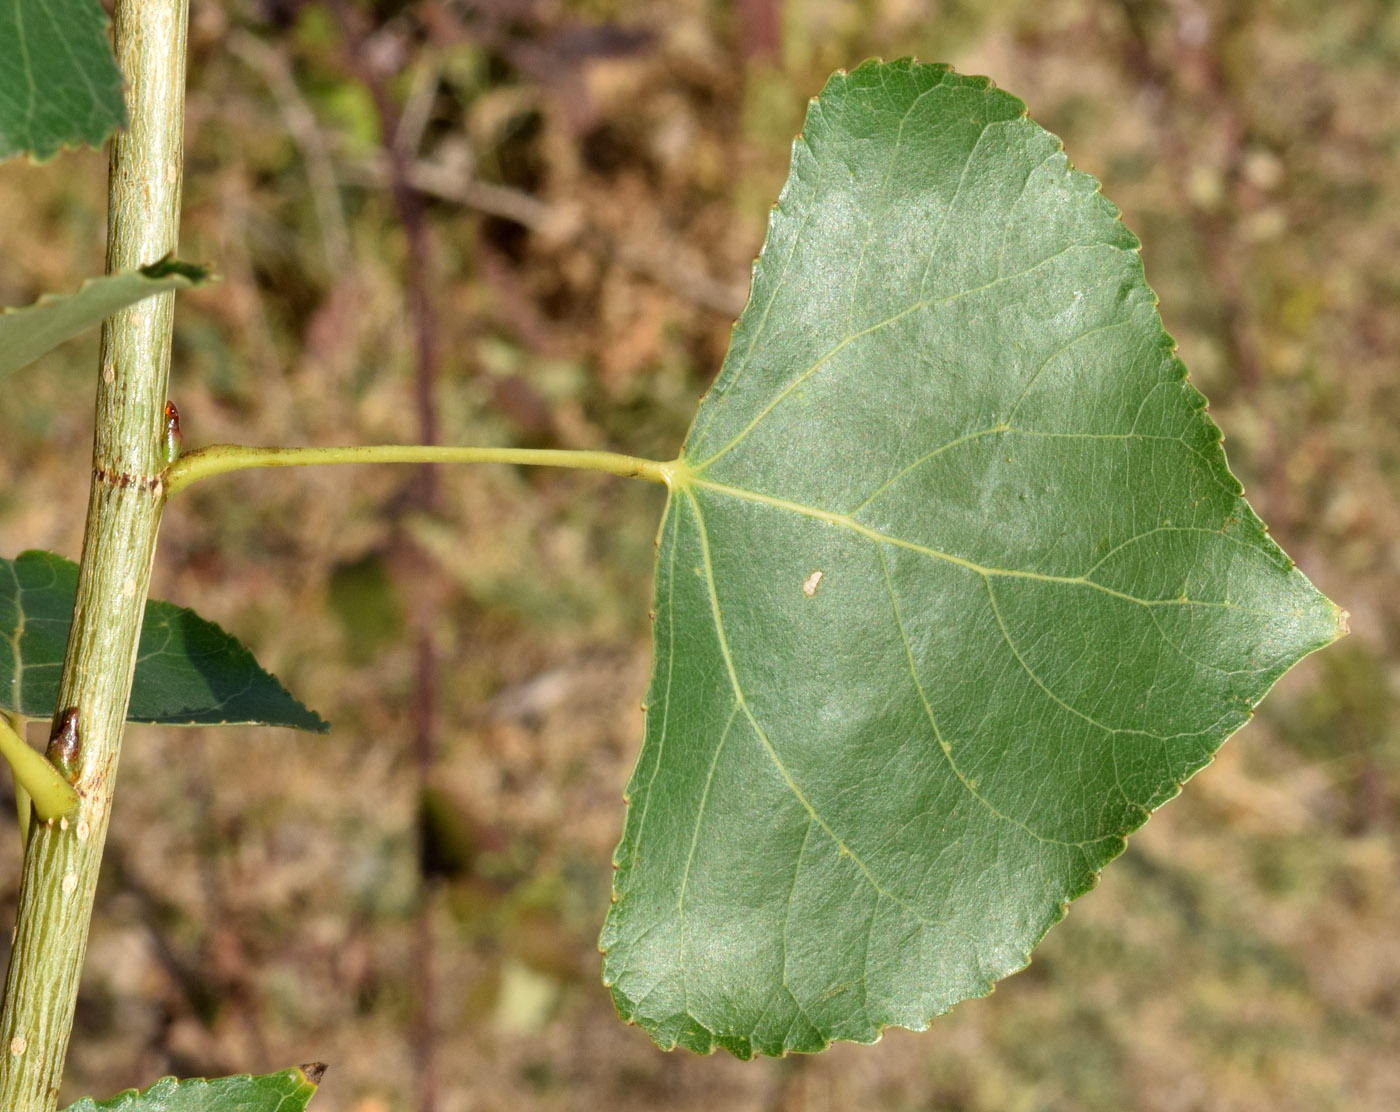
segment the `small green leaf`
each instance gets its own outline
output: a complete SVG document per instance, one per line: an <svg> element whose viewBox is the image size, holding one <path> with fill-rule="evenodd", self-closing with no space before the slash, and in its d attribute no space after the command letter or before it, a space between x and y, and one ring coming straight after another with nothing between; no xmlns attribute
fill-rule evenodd
<svg viewBox="0 0 1400 1112"><path fill-rule="evenodd" d="M324 1065L312 1064L257 1077L242 1075L213 1079L188 1079L162 1078L143 1091L129 1090L104 1100L84 1098L69 1106L64 1112L303 1112L316 1092L325 1070Z"/></svg>
<svg viewBox="0 0 1400 1112"><path fill-rule="evenodd" d="M1057 139L1026 118L1024 104L984 80L905 61L836 75L811 107L726 361L688 436L661 528L655 599L655 663L610 912L600 941L617 1008L664 1047L725 1048L740 1056L819 1050L835 1039L873 1042L887 1024L914 1028L1025 965L1032 948L1143 822L1210 758L1288 667L1345 632L1344 614L1320 594L1267 535L1226 466L1219 435L1163 330L1134 239L1091 177L1071 169Z"/></svg>
<svg viewBox="0 0 1400 1112"><path fill-rule="evenodd" d="M114 312L161 292L195 286L210 278L207 268L174 260L163 260L138 271L128 272L87 280L77 292L69 295L44 295L32 306L0 309L0 380L43 355L64 341L101 322Z"/></svg>
<svg viewBox="0 0 1400 1112"><path fill-rule="evenodd" d="M128 721L175 725L275 724L324 734L330 727L316 714L294 699L273 676L260 668L250 652L234 638L190 610L153 599L146 604ZM53 553L26 551L12 561L0 558L0 678L0 707L33 719L53 716L77 583L77 565Z"/></svg>
<svg viewBox="0 0 1400 1112"><path fill-rule="evenodd" d="M108 34L108 18L97 0L16 0L0 7L0 160L25 151L41 162L53 156L60 147L102 144L114 129L125 125L122 76L114 58Z"/></svg>

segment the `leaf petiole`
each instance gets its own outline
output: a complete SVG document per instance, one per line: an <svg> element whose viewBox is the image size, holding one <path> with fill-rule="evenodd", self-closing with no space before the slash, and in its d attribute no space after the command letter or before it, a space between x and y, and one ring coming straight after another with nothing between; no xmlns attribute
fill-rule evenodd
<svg viewBox="0 0 1400 1112"><path fill-rule="evenodd" d="M69 814L78 807L80 800L77 792L51 763L28 744L12 725L9 714L0 714L0 753L10 766L16 780L17 796L22 800L22 793L26 793L32 800L35 811L45 821ZM22 833L27 833L27 813L21 816Z"/></svg>
<svg viewBox="0 0 1400 1112"><path fill-rule="evenodd" d="M407 463L495 463L557 467L603 472L672 486L685 465L681 460L665 462L601 451L412 445L389 445L283 448L217 444L180 455L165 471L165 491L167 499L195 482L219 474L255 468L305 466L331 464Z"/></svg>

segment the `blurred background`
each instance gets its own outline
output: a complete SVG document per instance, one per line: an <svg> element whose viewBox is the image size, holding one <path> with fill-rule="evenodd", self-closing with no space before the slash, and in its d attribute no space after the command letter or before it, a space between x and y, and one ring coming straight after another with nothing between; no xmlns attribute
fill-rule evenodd
<svg viewBox="0 0 1400 1112"><path fill-rule="evenodd" d="M877 55L950 62L1016 92L1115 201L1143 242L1147 274L1256 510L1317 585L1351 612L1352 635L1287 675L1246 730L1145 828L1018 975L916 1034L890 1030L879 1045L772 1062L666 1055L614 1017L596 949L649 666L650 555L663 492L604 476L497 469L332 468L235 476L199 485L167 514L152 591L222 623L335 727L327 739L277 730L131 730L75 1029L65 1098L148 1082L161 1073L212 1074L329 1061L317 1112L560 1110L1308 1110L1400 1108L1400 498L1400 172L1400 8L1386 0L1226 0L743 0L416 0L203 0L192 11L183 257L215 264L224 282L179 300L172 385L187 443L321 444L413 441L606 449L670 459L721 360L804 110L831 70ZM96 338L73 341L0 395L0 553L40 546L78 557L87 483ZM0 304L23 304L102 269L106 157L84 152L0 168ZM0 913L13 915L20 847L0 830Z"/></svg>

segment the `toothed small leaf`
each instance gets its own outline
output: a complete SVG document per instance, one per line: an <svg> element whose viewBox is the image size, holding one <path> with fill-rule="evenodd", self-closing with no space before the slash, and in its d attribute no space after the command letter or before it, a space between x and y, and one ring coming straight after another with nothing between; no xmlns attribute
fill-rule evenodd
<svg viewBox="0 0 1400 1112"><path fill-rule="evenodd" d="M316 1092L325 1067L318 1063L260 1076L242 1075L212 1079L190 1079L162 1078L143 1091L129 1090L103 1100L85 1098L68 1107L64 1112L303 1112Z"/></svg>
<svg viewBox="0 0 1400 1112"><path fill-rule="evenodd" d="M146 606L127 721L177 725L277 725L325 734L329 724L290 695L279 681L259 666L249 650L215 624L187 609L152 599ZM78 565L50 552L26 551L13 560L0 558L0 708L28 717L46 719L53 715L77 585Z"/></svg>

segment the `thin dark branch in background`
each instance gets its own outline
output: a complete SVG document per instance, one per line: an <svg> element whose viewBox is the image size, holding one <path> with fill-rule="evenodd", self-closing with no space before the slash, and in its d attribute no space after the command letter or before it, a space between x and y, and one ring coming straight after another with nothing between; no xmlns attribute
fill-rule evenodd
<svg viewBox="0 0 1400 1112"><path fill-rule="evenodd" d="M433 894L438 882L424 870L423 822L418 823L419 850L415 858L420 868L419 883L420 896L415 919L415 952L416 1004L413 1023L415 1089L418 1112L433 1112L437 1105L436 1058L435 1054L437 1034L432 912L434 904ZM420 812L430 784L435 755L435 733L437 681L437 661L431 637L422 620L415 620L415 693L413 707L414 764L416 772L416 792Z"/></svg>
<svg viewBox="0 0 1400 1112"><path fill-rule="evenodd" d="M1247 129L1225 80L1219 54L1219 41L1224 32L1213 27L1206 8L1192 4L1180 13L1164 9L1153 0L1120 0L1127 32L1122 44L1126 68L1150 92L1167 161L1182 168L1193 165L1192 144L1173 118L1192 93L1182 88L1181 74L1186 73L1201 90L1194 110L1213 123L1223 157L1222 170L1227 188L1237 180L1246 145ZM1238 384L1247 390L1257 386L1261 377L1261 362L1243 292L1243 275L1248 264L1231 206L1207 207L1190 194L1184 172L1174 176L1179 207L1189 215L1215 301L1228 354ZM1153 17L1177 18L1170 64L1160 61L1154 48L1158 36ZM1228 25L1231 17L1229 4L1217 18Z"/></svg>
<svg viewBox="0 0 1400 1112"><path fill-rule="evenodd" d="M450 201L484 214L506 220L553 239L579 242L585 247L654 282L691 303L733 319L743 310L747 295L746 285L721 281L679 260L677 244L655 235L644 244L620 240L586 219L536 198L522 191L472 178L470 166L457 166L425 158L409 165L407 178L417 192ZM386 158L344 166L344 176L352 182L383 187L390 183L392 170Z"/></svg>
<svg viewBox="0 0 1400 1112"><path fill-rule="evenodd" d="M436 73L417 83L403 112L398 111L385 78L396 70L405 44L396 40L390 27L369 35L362 12L342 0L334 0L333 9L346 42L348 67L369 91L378 112L388 186L406 242L404 277L414 341L415 367L413 390L419 444L430 445L440 441L435 398L440 359L437 316L431 289L431 242L422 197L411 180L411 169L437 86ZM406 536L400 534L401 564L410 567L410 620L415 656L415 677L412 710L413 762L419 808L431 783L436 751L437 658L431 634L437 578L433 564ZM434 1112L438 1105L436 1058L437 1025L432 921L435 881L421 869L425 854L419 852L419 896L415 926L415 1006L412 1041L417 1112ZM438 501L437 469L430 464L418 468L407 491L409 504L421 512L432 512Z"/></svg>
<svg viewBox="0 0 1400 1112"><path fill-rule="evenodd" d="M782 5L780 0L738 0L739 34L741 51L746 59L771 61L779 56L782 45Z"/></svg>
<svg viewBox="0 0 1400 1112"><path fill-rule="evenodd" d="M415 404L418 420L418 443L438 444L435 391L439 362L436 313L430 290L430 244L422 197L409 177L414 152L403 150L398 139L400 120L380 69L365 59L365 39L353 39L352 19L341 18L351 43L353 69L370 91L380 117L383 146L388 167L388 185L406 240L405 276L415 345ZM421 509L430 510L436 501L436 469L428 465L419 470L415 502ZM337 11L344 13L345 4L337 3Z"/></svg>

